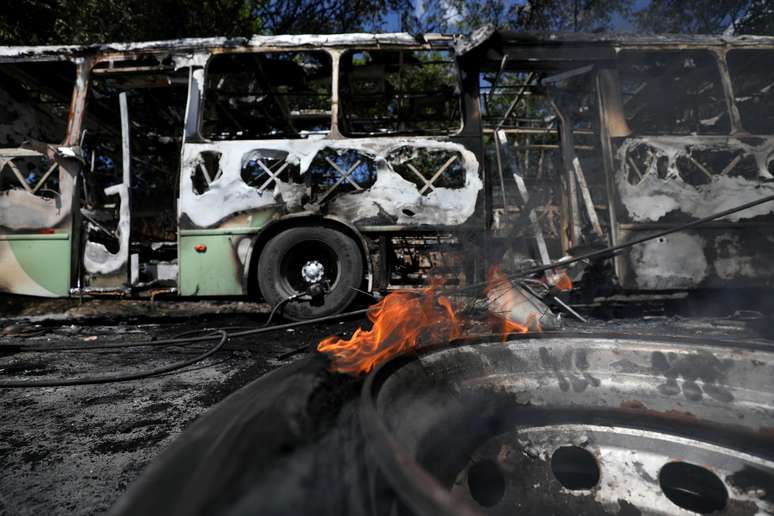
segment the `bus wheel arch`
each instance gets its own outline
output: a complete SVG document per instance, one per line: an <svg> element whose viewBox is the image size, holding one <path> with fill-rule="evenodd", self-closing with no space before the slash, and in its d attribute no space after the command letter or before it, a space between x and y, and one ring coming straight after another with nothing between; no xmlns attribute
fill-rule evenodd
<svg viewBox="0 0 774 516"><path fill-rule="evenodd" d="M261 290L258 279L258 273L260 258L270 241L282 233L298 228L320 228L340 233L352 240L358 250L362 267L362 276L356 287L369 289L372 278L372 266L369 256L368 248L365 238L356 228L344 222L332 217L309 216L290 216L273 222L254 239L249 253L244 276L245 289L252 298L263 298L268 301L265 295Z"/></svg>

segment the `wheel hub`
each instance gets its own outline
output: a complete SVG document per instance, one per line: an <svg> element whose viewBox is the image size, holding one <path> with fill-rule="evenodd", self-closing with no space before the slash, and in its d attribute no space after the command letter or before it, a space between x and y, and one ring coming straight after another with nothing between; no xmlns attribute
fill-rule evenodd
<svg viewBox="0 0 774 516"><path fill-rule="evenodd" d="M304 281L310 284L320 283L325 275L325 270L323 264L316 260L308 260L302 267L301 274Z"/></svg>
<svg viewBox="0 0 774 516"><path fill-rule="evenodd" d="M361 394L360 420L387 483L416 514L498 515L503 514L744 514L773 513L769 486L774 485L774 458L769 430L772 426L770 394L774 386L768 368L773 356L767 344L670 337L565 334L561 336L541 335L513 339L506 343L485 341L421 350L414 355L395 359L369 376Z"/></svg>

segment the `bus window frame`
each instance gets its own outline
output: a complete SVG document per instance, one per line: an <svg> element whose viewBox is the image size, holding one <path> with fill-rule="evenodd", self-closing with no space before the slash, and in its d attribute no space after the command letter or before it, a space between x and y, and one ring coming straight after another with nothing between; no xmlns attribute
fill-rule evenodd
<svg viewBox="0 0 774 516"><path fill-rule="evenodd" d="M748 130L743 121L739 107L736 101L736 94L734 91L734 80L731 74L728 62L728 53L735 53L757 51L767 51L774 54L774 44L767 46L738 46L722 49L722 64L723 72L727 78L728 84L728 90L727 95L732 107L732 119L736 125L734 134L757 136L774 136L774 129L768 133L759 133Z"/></svg>
<svg viewBox="0 0 774 516"><path fill-rule="evenodd" d="M90 74L90 66L83 67L84 59L66 56L58 57L46 56L42 58L14 59L4 60L0 60L0 67L6 65L35 64L69 63L73 68L73 74L72 89L70 93L69 99L66 103L68 106L68 111L66 119L64 123L65 128L63 137L61 141L51 142L40 142L47 145L56 146L74 146L79 143L78 139L73 137L74 128L77 122L76 117L79 112L77 108L80 101L78 94L81 83L88 85ZM11 146L2 146L1 148L5 149L20 148Z"/></svg>
<svg viewBox="0 0 774 516"><path fill-rule="evenodd" d="M214 58L225 55L248 54L270 54L324 52L331 58L331 90L330 103L331 119L329 128L327 133L323 135L317 135L316 138L329 139L338 134L336 121L337 111L334 107L338 104L337 91L337 80L339 52L327 47L312 48L306 47L294 47L288 48L272 47L263 49L252 49L221 51L211 51L207 56L206 62L202 68L202 80L197 97L197 104L195 108L196 124L196 143L210 143L246 141L260 141L267 140L267 138L246 139L212 139L204 136L202 129L206 105L206 84L210 66ZM194 71L193 66L189 79L189 94L193 91ZM307 138L275 138L279 141L303 141L311 139ZM185 138L184 143L194 143L193 139Z"/></svg>
<svg viewBox="0 0 774 516"><path fill-rule="evenodd" d="M712 56L714 61L720 82L729 127L728 131L715 133L684 133L666 132L660 133L636 131L626 117L625 107L622 114L629 130L629 136L655 137L660 136L692 136L697 138L716 137L727 137L741 132L738 114L731 89L731 84L725 57L727 49L714 46L701 45L697 46L687 46L672 45L664 46L642 45L626 46L619 46L615 48L615 63L613 67L615 73L617 85L617 92L620 96L620 104L624 107L623 88L623 80L620 63L622 59L621 54L629 52L658 52L663 53L704 52Z"/></svg>
<svg viewBox="0 0 774 516"><path fill-rule="evenodd" d="M381 47L373 48L353 47L343 48L338 55L339 60L346 54L361 52L384 52L388 51L409 52L423 51L428 52L448 52L451 62L455 69L456 85L459 91L458 101L459 115L459 127L454 131L450 131L442 134L420 133L409 133L397 132L384 134L378 133L351 135L340 133L343 138L425 138L450 139L462 136L465 131L467 122L465 107L466 90L464 86L460 61L453 47L417 47L410 46L397 48ZM338 86L337 99L341 99L341 86L339 85L341 77L340 64L340 60L334 70L337 74L336 82ZM340 101L337 111L337 129L343 116Z"/></svg>

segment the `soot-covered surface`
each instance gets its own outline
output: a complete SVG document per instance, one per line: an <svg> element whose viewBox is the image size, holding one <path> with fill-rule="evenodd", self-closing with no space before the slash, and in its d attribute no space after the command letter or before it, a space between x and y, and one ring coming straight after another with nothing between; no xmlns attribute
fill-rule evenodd
<svg viewBox="0 0 774 516"><path fill-rule="evenodd" d="M104 514L159 452L169 446L194 420L226 396L269 371L298 360L303 354L286 355L288 351L314 344L320 334L348 335L362 320L305 327L235 340L214 356L183 371L137 381L110 384L54 388L0 389L0 515L81 515ZM97 352L13 353L5 346L24 345L117 343L173 335L196 328L227 327L258 327L266 321L266 313L241 314L221 313L222 305L197 304L195 318L185 317L185 309L158 315L159 307L137 307L138 302L100 302L98 311L86 306L77 311L81 316L65 322L36 310L33 322L5 319L0 328L0 380L33 380L108 373L161 366L200 353L209 343L186 347L144 348Z"/></svg>
<svg viewBox="0 0 774 516"><path fill-rule="evenodd" d="M68 388L0 390L0 464L5 472L0 482L0 514L103 514L124 495L114 514L370 514L372 500L389 495L383 484L365 485L369 466L355 408L362 381L330 372L323 357L302 354L283 356L287 351L316 342L322 335L347 335L364 320L325 324L233 342L228 349L186 372L136 382ZM99 319L99 325L46 323L44 318L33 328L16 321L5 323L3 344L116 342L170 335L195 328L219 326L258 326L266 315L211 315L188 319L122 318L114 313L109 320ZM572 331L604 331L659 335L705 336L738 339L764 339L772 321L753 312L709 317L684 317L654 306L629 313L625 307L603 312L587 325L566 321ZM129 364L145 367L180 359L184 349L147 350L143 348L126 353L79 354L61 352L41 355L19 354L0 356L0 378L65 376L71 371L107 372L123 369ZM236 390L231 398L200 417L205 411ZM32 328L34 336L10 336ZM126 495L127 486L142 477ZM630 319L610 316L636 315Z"/></svg>
<svg viewBox="0 0 774 516"><path fill-rule="evenodd" d="M324 357L313 355L268 374L244 387L200 419L154 462L114 509L116 515L143 514L216 514L233 515L264 514L380 514L391 509L395 498L387 482L379 479L380 473L363 432L358 411L359 391L363 381L329 372ZM742 320L738 317L714 318L690 318L650 315L643 318L628 320L596 320L587 325L569 324L573 331L627 332L634 335L723 337L767 342L754 327L761 326L761 319Z"/></svg>

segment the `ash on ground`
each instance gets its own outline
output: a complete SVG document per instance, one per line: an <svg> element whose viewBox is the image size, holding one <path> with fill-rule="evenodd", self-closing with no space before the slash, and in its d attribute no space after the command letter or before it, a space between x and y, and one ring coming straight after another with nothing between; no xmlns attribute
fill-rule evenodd
<svg viewBox="0 0 774 516"><path fill-rule="evenodd" d="M150 462L203 412L242 386L276 368L290 363L312 350L322 336L349 337L358 326L369 325L365 318L312 325L233 340L209 359L180 371L137 381L72 387L0 389L0 466L4 473L0 479L0 514L92 515L105 513ZM14 352L12 346L22 345L118 343L169 337L192 330L219 327L230 329L257 328L266 322L266 308L242 303L170 303L164 306L148 302L103 300L82 305L68 301L69 321L42 308L63 313L57 304L18 309L1 323L0 380L62 378L131 371L161 366L202 352L212 342L173 347L149 347L94 351L65 351L46 353ZM753 311L729 311L701 316L659 303L618 304L608 301L604 309L589 307L583 312L592 317L587 325L565 317L566 331L603 331L647 335L671 335L764 340L770 337L771 319Z"/></svg>

